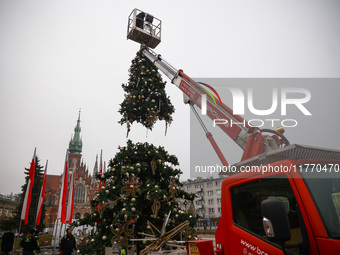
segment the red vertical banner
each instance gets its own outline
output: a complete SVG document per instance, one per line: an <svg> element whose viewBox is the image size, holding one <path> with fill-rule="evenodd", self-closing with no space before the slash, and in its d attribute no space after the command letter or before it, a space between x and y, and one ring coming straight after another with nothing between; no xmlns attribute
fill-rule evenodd
<svg viewBox="0 0 340 255"><path fill-rule="evenodd" d="M74 170L72 174L72 178L69 191L68 202L67 208L66 223L71 224L72 222L73 215L74 197L75 182L75 178L76 170Z"/></svg>
<svg viewBox="0 0 340 255"><path fill-rule="evenodd" d="M32 191L34 183L35 167L35 163L36 149L35 147L34 153L30 167L29 172L29 176L26 191L22 209L21 216L21 220L24 220L24 224L27 225L28 222L29 210L31 202Z"/></svg>
<svg viewBox="0 0 340 255"><path fill-rule="evenodd" d="M41 190L39 198L38 206L37 211L36 222L36 226L39 226L41 219L42 205L43 207L44 202L46 187L47 169L48 162L47 160L44 173L43 178Z"/></svg>
<svg viewBox="0 0 340 255"><path fill-rule="evenodd" d="M64 169L63 177L62 181L62 185L60 195L59 205L58 210L58 214L57 219L61 219L61 223L66 223L66 199L67 189L68 171L68 152L67 150L66 155Z"/></svg>

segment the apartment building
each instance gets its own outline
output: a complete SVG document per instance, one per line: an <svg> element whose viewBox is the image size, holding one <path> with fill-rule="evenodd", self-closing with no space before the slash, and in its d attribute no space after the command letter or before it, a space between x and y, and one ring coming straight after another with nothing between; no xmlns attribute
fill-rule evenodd
<svg viewBox="0 0 340 255"><path fill-rule="evenodd" d="M195 198L194 203L195 209L197 214L201 217L197 227L200 229L216 229L218 223L221 216L221 190L222 180L226 177L214 178L205 178L199 177L195 179L190 179L184 182L182 189L190 193L195 193L197 197Z"/></svg>

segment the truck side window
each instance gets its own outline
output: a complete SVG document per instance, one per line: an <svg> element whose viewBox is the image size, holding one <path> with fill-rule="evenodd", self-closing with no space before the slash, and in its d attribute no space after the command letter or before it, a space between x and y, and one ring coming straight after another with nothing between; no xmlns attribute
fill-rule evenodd
<svg viewBox="0 0 340 255"><path fill-rule="evenodd" d="M285 177L281 177L279 178L270 178L253 181L231 188L231 194L232 208L234 224L241 227L265 240L269 241L264 232L262 221L261 206L262 201L268 198L276 198L282 200L285 205L290 224L292 238L285 244L296 244L303 241L301 229L298 218L297 202L293 191L287 178ZM300 253L298 248L289 249L293 252Z"/></svg>

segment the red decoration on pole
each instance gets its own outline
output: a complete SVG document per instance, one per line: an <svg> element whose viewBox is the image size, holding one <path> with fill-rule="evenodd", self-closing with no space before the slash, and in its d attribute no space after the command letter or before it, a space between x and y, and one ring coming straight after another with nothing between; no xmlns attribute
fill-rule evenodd
<svg viewBox="0 0 340 255"><path fill-rule="evenodd" d="M66 153L66 154L64 170L63 177L62 185L61 190L59 203L58 214L57 219L61 219L61 223L65 224L66 222L66 197L67 189L68 171L68 149Z"/></svg>
<svg viewBox="0 0 340 255"><path fill-rule="evenodd" d="M48 162L47 160L44 173L43 178L41 190L39 198L38 206L37 211L36 222L36 226L39 226L41 219L42 205L43 207L44 202L46 187L47 169Z"/></svg>
<svg viewBox="0 0 340 255"><path fill-rule="evenodd" d="M31 202L32 190L34 183L35 165L35 161L36 149L35 147L34 153L30 167L29 172L29 177L26 190L21 216L21 220L24 220L24 224L27 225L28 222L29 210Z"/></svg>
<svg viewBox="0 0 340 255"><path fill-rule="evenodd" d="M70 187L68 201L67 210L66 223L70 224L72 223L73 213L74 199L74 195L75 177L75 171L74 169L72 176L72 182Z"/></svg>

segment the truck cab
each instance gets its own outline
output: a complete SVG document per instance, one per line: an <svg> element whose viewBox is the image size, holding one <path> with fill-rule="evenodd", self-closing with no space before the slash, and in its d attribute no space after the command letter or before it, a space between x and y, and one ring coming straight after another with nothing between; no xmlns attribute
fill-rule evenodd
<svg viewBox="0 0 340 255"><path fill-rule="evenodd" d="M216 254L242 254L251 255L259 254L263 255L290 254L340 254L340 160L340 152L331 150L312 147L295 145L291 145L286 148L275 151L268 154L263 154L235 165L240 172L223 180L222 187L222 216L215 235L216 241ZM266 218L263 206L268 201L267 209L273 211L270 219ZM277 204L269 201L279 200L283 208L280 212ZM281 213L285 218L279 219ZM269 228L266 221L270 221Z"/></svg>

